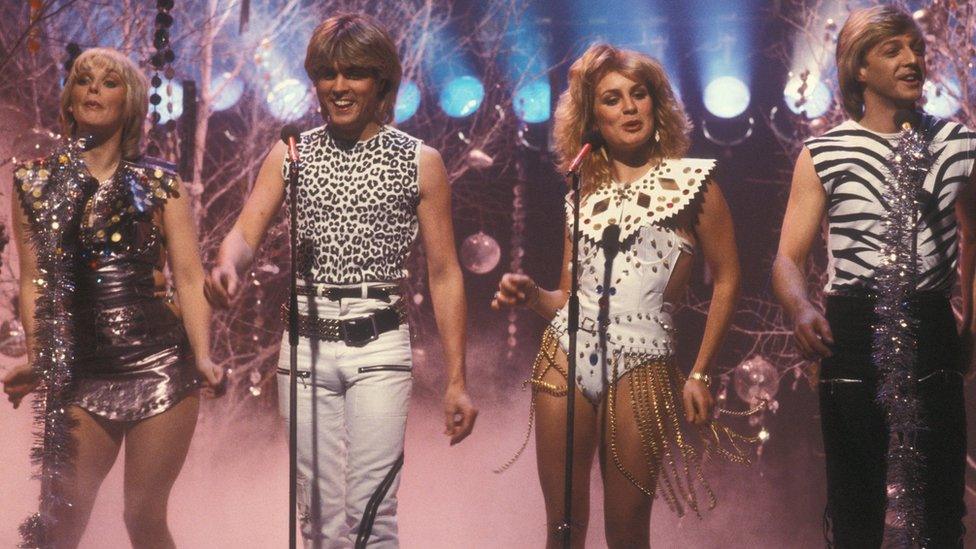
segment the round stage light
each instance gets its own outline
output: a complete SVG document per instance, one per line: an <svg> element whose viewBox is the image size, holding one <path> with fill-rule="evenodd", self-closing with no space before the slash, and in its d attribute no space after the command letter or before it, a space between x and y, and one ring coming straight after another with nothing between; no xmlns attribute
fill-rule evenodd
<svg viewBox="0 0 976 549"><path fill-rule="evenodd" d="M483 101L485 92L482 83L473 76L461 76L447 82L440 94L440 105L442 110L451 117L465 117L475 112Z"/></svg>
<svg viewBox="0 0 976 549"><path fill-rule="evenodd" d="M182 85L179 81L162 78L162 85L157 89L150 88L149 92L150 96L154 93L158 93L161 98L161 102L155 107L160 116L159 124L164 124L172 120L176 120L182 115L183 109L183 89Z"/></svg>
<svg viewBox="0 0 976 549"><path fill-rule="evenodd" d="M740 115L748 108L750 101L750 93L748 87L740 79L730 76L725 76L714 79L705 87L703 99L706 109L715 116L722 118L733 118Z"/></svg>
<svg viewBox="0 0 976 549"><path fill-rule="evenodd" d="M244 90L244 85L240 78L234 77L229 72L225 72L211 79L210 93L212 94L220 88L220 92L216 95L212 95L212 101L211 106L214 111L220 111L225 110L233 106L242 97Z"/></svg>
<svg viewBox="0 0 976 549"><path fill-rule="evenodd" d="M950 118L958 112L961 106L957 98L959 95L959 85L954 81L946 81L938 83L930 81L926 81L923 87L923 93L926 100L924 107L924 111L933 116L941 118Z"/></svg>
<svg viewBox="0 0 976 549"><path fill-rule="evenodd" d="M548 82L544 80L535 80L521 85L516 89L513 99L513 107L516 114L521 120L527 123L539 123L547 121L550 117L551 105L551 88Z"/></svg>
<svg viewBox="0 0 976 549"><path fill-rule="evenodd" d="M266 99L271 114L279 120L286 122L294 121L300 119L312 108L313 98L307 87L295 78L288 78L275 85L269 92Z"/></svg>
<svg viewBox="0 0 976 549"><path fill-rule="evenodd" d="M801 99L805 100L802 104L798 104L801 100L800 88L804 84L800 76L795 76L787 82L784 91L784 99L788 108L795 114L805 113L807 119L814 119L824 115L830 107L832 102L832 96L828 87L821 81L811 78L807 79L807 88Z"/></svg>
<svg viewBox="0 0 976 549"><path fill-rule="evenodd" d="M394 113L394 123L402 123L409 119L415 114L419 107L421 99L421 95L418 85L409 80L403 80L398 91Z"/></svg>

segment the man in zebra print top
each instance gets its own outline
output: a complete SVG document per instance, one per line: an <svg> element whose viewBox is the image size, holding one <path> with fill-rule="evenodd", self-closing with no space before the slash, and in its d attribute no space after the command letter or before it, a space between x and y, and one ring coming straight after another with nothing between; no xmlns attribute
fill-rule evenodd
<svg viewBox="0 0 976 549"><path fill-rule="evenodd" d="M884 535L888 430L877 394L878 369L872 360L872 340L881 236L887 207L883 192L890 177L890 156L900 134L893 117L898 110L917 108L926 74L924 38L910 14L891 7L881 6L853 12L839 35L836 56L841 95L849 120L808 142L797 159L773 274L774 291L793 321L797 346L806 358L821 361L819 392L827 475L827 514L835 547L880 547ZM976 254L976 181L973 170L976 134L958 123L924 117L920 130L928 137L935 162L918 194L918 271L910 310L916 323L918 398L924 428L916 440L924 459L919 487L923 520L922 535L934 547L963 547L966 434L962 375L972 363L974 270ZM810 300L805 267L812 245L823 226L829 260L824 313ZM959 334L948 298L959 269L962 292L962 330Z"/></svg>

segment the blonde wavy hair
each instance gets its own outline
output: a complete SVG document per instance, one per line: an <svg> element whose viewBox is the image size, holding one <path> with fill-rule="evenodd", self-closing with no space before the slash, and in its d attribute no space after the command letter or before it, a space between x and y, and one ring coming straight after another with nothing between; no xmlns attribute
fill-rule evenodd
<svg viewBox="0 0 976 549"><path fill-rule="evenodd" d="M345 14L329 18L316 28L308 44L304 66L307 74L314 84L326 70L337 66L340 71L352 67L364 68L372 72L379 84L379 103L376 114L376 121L381 124L387 124L393 121L397 95L402 77L402 68L395 44L389 34L372 18L362 14Z"/></svg>
<svg viewBox="0 0 976 549"><path fill-rule="evenodd" d="M71 92L79 77L96 67L116 73L124 84L126 93L123 108L123 124L121 138L121 147L122 157L127 160L137 160L142 154L140 145L143 134L144 124L148 110L148 80L136 64L127 56L116 50L108 48L93 48L85 51L76 58L72 65L60 97L60 122L63 134L76 137L77 123L70 110Z"/></svg>
<svg viewBox="0 0 976 549"><path fill-rule="evenodd" d="M898 8L890 6L875 6L852 12L842 28L838 36L836 52L836 63L839 85L844 109L849 116L855 120L862 118L864 107L864 84L858 80L859 71L865 64L865 57L870 49L887 39L905 34L913 34L922 38L922 32L910 14Z"/></svg>
<svg viewBox="0 0 976 549"><path fill-rule="evenodd" d="M652 99L654 124L657 135L652 153L654 159L681 158L689 149L691 125L680 102L675 95L665 71L660 63L647 55L629 50L616 48L608 44L599 43L590 46L581 57L574 62L569 71L568 88L560 95L554 115L553 139L558 158L558 168L563 171L567 170L571 161L580 150L582 137L586 132L596 129L595 110L596 86L607 73L616 72L634 81L645 84ZM610 182L611 176L609 161L605 154L590 154L581 167L581 194L585 195Z"/></svg>

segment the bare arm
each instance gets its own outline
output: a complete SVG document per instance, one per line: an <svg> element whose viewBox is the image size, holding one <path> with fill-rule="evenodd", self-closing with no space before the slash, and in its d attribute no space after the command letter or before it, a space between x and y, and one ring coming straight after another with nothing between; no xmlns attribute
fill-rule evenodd
<svg viewBox="0 0 976 549"><path fill-rule="evenodd" d="M956 202L956 212L960 227L960 282L962 290L963 312L963 328L976 333L976 321L973 314L973 305L976 298L976 286L974 286L974 269L976 269L976 169L974 169L969 182L961 190Z"/></svg>
<svg viewBox="0 0 976 549"><path fill-rule="evenodd" d="M720 189L717 184L710 182L704 195L702 212L698 219L695 229L704 257L713 277L713 290L701 344L692 372L706 373L729 327L737 302L740 285L740 268L731 213Z"/></svg>
<svg viewBox="0 0 976 549"><path fill-rule="evenodd" d="M691 370L691 374L706 374L728 330L737 302L740 284L740 269L731 213L718 185L709 180L703 199L701 213L694 222L694 228L707 265L713 276L713 289L701 344L694 364ZM709 420L714 402L706 385L700 380L689 376L683 388L682 397L686 420L702 425Z"/></svg>
<svg viewBox="0 0 976 549"><path fill-rule="evenodd" d="M418 215L421 236L428 263L429 284L435 318L443 345L448 371L448 383L445 396L446 432L451 438L451 444L457 444L472 431L477 412L471 404L466 388L465 344L466 340L466 305L462 275L456 254L451 213L451 195L446 171L439 153L430 147L422 146L419 163L420 199Z"/></svg>
<svg viewBox="0 0 976 549"><path fill-rule="evenodd" d="M205 276L197 243L198 239L195 225L188 202L187 193L182 192L167 201L163 210L163 229L170 266L173 276L182 315L182 321L194 353L197 368L211 386L219 384L222 373L209 359L211 309L203 293Z"/></svg>
<svg viewBox="0 0 976 549"><path fill-rule="evenodd" d="M976 268L976 169L975 167L969 181L961 190L956 202L956 212L960 228L960 285L963 304L961 333L964 345L964 363L968 369L972 370L974 353L973 349L976 338L976 318L974 318L974 301L976 301L976 281L974 275Z"/></svg>
<svg viewBox="0 0 976 549"><path fill-rule="evenodd" d="M571 281L571 259L572 251L568 228L564 228L564 250L559 287L553 290L547 290L540 288L532 278L525 274L505 273L499 283L499 289L493 298L491 305L493 309L498 310L504 307L527 306L547 321L551 321L557 311L563 307L569 296Z"/></svg>
<svg viewBox="0 0 976 549"><path fill-rule="evenodd" d="M285 195L285 184L281 171L286 151L284 143L278 142L270 150L259 171L254 187L233 227L221 244L214 267L207 278L205 292L210 302L217 306L226 306L240 288L240 278L250 266L253 259L254 251L259 247L265 236L271 222L283 203Z"/></svg>
<svg viewBox="0 0 976 549"><path fill-rule="evenodd" d="M13 228L13 235L19 259L19 311L26 338L28 363L9 369L0 380L4 385L4 391L16 409L24 396L33 390L37 382L32 370L36 349L35 336L36 332L34 315L36 306L37 290L34 280L38 277L37 259L30 241L30 231L20 203L15 194L11 192L11 217Z"/></svg>
<svg viewBox="0 0 976 549"><path fill-rule="evenodd" d="M814 168L810 151L804 148L797 160L791 185L791 190L781 230L780 241L773 267L773 289L777 298L795 324L794 333L801 352L808 358L830 355L830 350L825 344L832 344L833 340L828 323L821 313L810 303L807 291L805 268L811 247L821 227L822 220L826 210L827 197Z"/></svg>

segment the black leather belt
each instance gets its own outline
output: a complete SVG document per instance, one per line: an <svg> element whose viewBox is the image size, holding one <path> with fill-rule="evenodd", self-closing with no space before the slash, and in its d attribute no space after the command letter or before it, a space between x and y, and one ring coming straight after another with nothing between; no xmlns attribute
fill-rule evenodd
<svg viewBox="0 0 976 549"><path fill-rule="evenodd" d="M402 301L398 301L394 306L378 310L373 314L345 319L323 318L314 317L299 313L298 318L298 332L300 336L321 341L341 341L350 346L363 346L377 339L380 334L397 329L406 317L406 311ZM289 315L288 305L284 304L281 309L283 320L287 326Z"/></svg>
<svg viewBox="0 0 976 549"><path fill-rule="evenodd" d="M297 291L299 295L310 297L323 297L330 300L335 301L342 299L359 298L363 298L363 293L361 288L357 287L334 287L298 286ZM391 296L399 295L399 291L397 288L385 287L367 287L366 293L365 297L389 302Z"/></svg>

